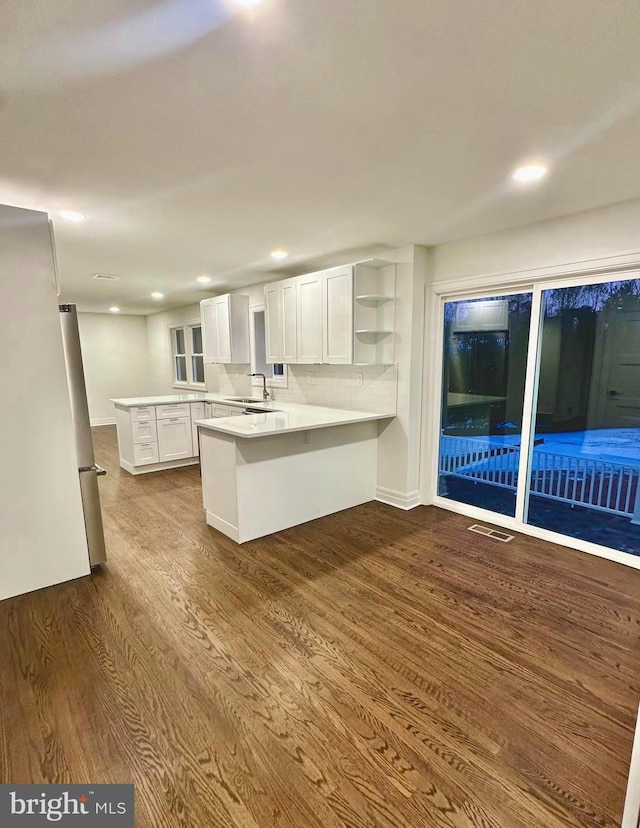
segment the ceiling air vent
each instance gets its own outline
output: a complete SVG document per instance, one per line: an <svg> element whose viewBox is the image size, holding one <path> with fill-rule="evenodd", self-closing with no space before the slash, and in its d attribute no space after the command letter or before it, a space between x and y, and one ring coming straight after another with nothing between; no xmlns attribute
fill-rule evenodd
<svg viewBox="0 0 640 828"><path fill-rule="evenodd" d="M122 277L118 275L97 273L90 277L95 280L114 281L120 280Z"/></svg>
<svg viewBox="0 0 640 828"><path fill-rule="evenodd" d="M492 528L483 526L479 524L474 524L468 528L468 530L500 541L506 543L510 542L515 537Z"/></svg>

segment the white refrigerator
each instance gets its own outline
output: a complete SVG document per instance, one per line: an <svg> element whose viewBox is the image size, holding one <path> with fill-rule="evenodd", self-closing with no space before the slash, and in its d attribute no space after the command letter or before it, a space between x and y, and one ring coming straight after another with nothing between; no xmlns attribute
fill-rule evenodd
<svg viewBox="0 0 640 828"><path fill-rule="evenodd" d="M0 600L87 575L90 571L89 546L74 425L57 294L56 275L51 231L47 214L0 205L0 358L1 362L0 449ZM96 513L89 520L95 529Z"/></svg>

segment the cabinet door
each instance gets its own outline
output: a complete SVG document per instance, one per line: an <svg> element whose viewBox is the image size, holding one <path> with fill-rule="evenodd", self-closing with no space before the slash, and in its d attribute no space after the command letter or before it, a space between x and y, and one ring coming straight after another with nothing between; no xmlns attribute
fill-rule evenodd
<svg viewBox="0 0 640 828"><path fill-rule="evenodd" d="M198 429L194 421L205 419L206 409L207 404L202 402L200 403L191 403L191 410L192 436L193 456L199 456L199 450Z"/></svg>
<svg viewBox="0 0 640 828"><path fill-rule="evenodd" d="M218 361L217 343L217 333L216 320L214 310L214 299L207 299L200 302L201 316L201 322L203 339L204 359L204 363L212 363Z"/></svg>
<svg viewBox="0 0 640 828"><path fill-rule="evenodd" d="M214 298L214 310L216 337L217 359L218 363L231 363L232 359L231 346L230 305L228 294Z"/></svg>
<svg viewBox="0 0 640 828"><path fill-rule="evenodd" d="M162 420L157 422L159 461L164 462L193 457L191 417L179 418Z"/></svg>
<svg viewBox="0 0 640 828"><path fill-rule="evenodd" d="M280 294L279 283L273 283L264 286L265 320L266 363L279 363L283 361Z"/></svg>
<svg viewBox="0 0 640 828"><path fill-rule="evenodd" d="M331 364L351 364L353 360L353 270L352 265L330 269L323 273L323 362Z"/></svg>
<svg viewBox="0 0 640 828"><path fill-rule="evenodd" d="M297 278L292 278L279 282L279 298L281 329L282 358L274 361L286 363L297 363Z"/></svg>
<svg viewBox="0 0 640 828"><path fill-rule="evenodd" d="M297 362L302 364L321 363L323 359L322 334L323 323L322 318L323 273L319 272L298 277L297 284Z"/></svg>

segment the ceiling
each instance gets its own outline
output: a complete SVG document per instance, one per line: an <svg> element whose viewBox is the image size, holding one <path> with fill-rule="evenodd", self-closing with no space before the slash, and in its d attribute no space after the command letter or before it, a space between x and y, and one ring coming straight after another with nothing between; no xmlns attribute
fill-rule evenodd
<svg viewBox="0 0 640 828"><path fill-rule="evenodd" d="M301 273L312 263L345 261L372 245L432 244L520 225L640 196L640 5L629 0L264 0L251 10L229 0L4 0L0 7L0 202L49 211L54 216L63 298L87 310L104 311L116 302L127 313L145 313L194 301L206 294L265 280L271 271ZM552 173L541 183L527 189L509 179L515 166L535 159L549 163ZM87 215L83 224L66 223L54 215L65 208ZM277 246L290 251L286 269L277 266L268 253ZM91 280L95 272L120 275L118 283ZM210 286L198 287L194 278L204 272L214 277ZM166 293L161 303L148 298L151 290Z"/></svg>

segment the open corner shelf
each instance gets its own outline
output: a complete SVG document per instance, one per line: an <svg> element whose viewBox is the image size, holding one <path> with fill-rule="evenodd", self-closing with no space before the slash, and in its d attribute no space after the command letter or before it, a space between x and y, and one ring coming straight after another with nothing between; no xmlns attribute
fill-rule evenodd
<svg viewBox="0 0 640 828"><path fill-rule="evenodd" d="M380 303L383 302L393 301L395 297L386 295L376 294L363 294L355 296L356 300L361 301Z"/></svg>
<svg viewBox="0 0 640 828"><path fill-rule="evenodd" d="M357 329L354 333L361 335L375 335L384 336L393 334L395 332L392 330L368 329Z"/></svg>

